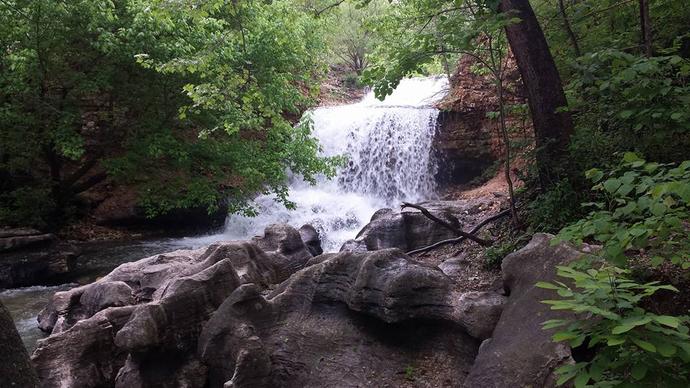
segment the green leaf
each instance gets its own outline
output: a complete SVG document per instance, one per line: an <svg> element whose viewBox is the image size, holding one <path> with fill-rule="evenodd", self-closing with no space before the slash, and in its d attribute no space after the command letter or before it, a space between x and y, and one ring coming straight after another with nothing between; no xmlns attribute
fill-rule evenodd
<svg viewBox="0 0 690 388"><path fill-rule="evenodd" d="M641 380L646 376L648 369L646 365L638 363L634 365L631 371L631 373L632 377L636 380Z"/></svg>
<svg viewBox="0 0 690 388"><path fill-rule="evenodd" d="M550 283L544 282L538 282L534 285L539 288L546 289L558 290L560 288Z"/></svg>
<svg viewBox="0 0 690 388"><path fill-rule="evenodd" d="M640 348L646 351L654 353L656 352L656 347L651 343L635 337L631 337L632 342L634 343Z"/></svg>
<svg viewBox="0 0 690 388"><path fill-rule="evenodd" d="M664 316L654 316L653 319L657 322L663 325L668 326L673 328L677 328L680 324L680 320L676 317L663 315Z"/></svg>
<svg viewBox="0 0 690 388"><path fill-rule="evenodd" d="M665 357L671 357L676 354L677 350L678 349L674 346L666 342L661 342L657 344L657 349L658 353Z"/></svg>

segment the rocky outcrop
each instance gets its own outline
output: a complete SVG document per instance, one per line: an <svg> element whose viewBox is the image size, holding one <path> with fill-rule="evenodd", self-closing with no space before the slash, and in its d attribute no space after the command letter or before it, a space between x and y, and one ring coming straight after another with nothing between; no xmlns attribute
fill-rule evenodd
<svg viewBox="0 0 690 388"><path fill-rule="evenodd" d="M191 367L199 361L193 356L197 339L203 325L220 304L241 284L253 283L264 287L284 280L297 270L303 267L312 256L300 238L299 232L285 225L272 225L266 229L265 235L250 242L219 243L195 251L178 251L159 255L122 265L95 283L56 294L39 317L40 328L52 334L40 343L32 356L43 386L83 387L112 386L118 381L132 381L132 376L144 376L164 370L163 376L170 381L173 373L200 369Z"/></svg>
<svg viewBox="0 0 690 388"><path fill-rule="evenodd" d="M77 248L72 245L58 240L54 235L43 233L33 229L21 228L17 229L0 229L0 288L9 288L34 285L41 285L58 283L68 274L74 270L79 252Z"/></svg>
<svg viewBox="0 0 690 388"><path fill-rule="evenodd" d="M414 208L406 208L401 211L385 208L375 212L369 223L362 228L355 239L345 242L340 251L364 252L390 248L397 248L407 252L430 245L439 241L458 237L455 233L444 226L430 219ZM427 201L419 204L428 210L433 215L460 229L466 229L479 222L477 219L501 206L502 201L497 199L486 199L473 201Z"/></svg>
<svg viewBox="0 0 690 388"><path fill-rule="evenodd" d="M481 175L490 166L503 158L503 142L500 134L497 120L487 117L488 112L498 112L498 99L494 84L489 76L477 74L472 68L478 64L471 56L462 56L458 64L457 70L450 80L450 91L439 105L441 112L438 119L438 130L434 140L434 147L444 167L437 172L437 180L440 185L467 183ZM531 124L525 110L515 109L527 103L522 91L522 83L513 58L511 54L507 68L506 81L506 104L511 107L507 119L507 124L512 129L510 133L511 141L524 145L531 144L532 134Z"/></svg>
<svg viewBox="0 0 690 388"><path fill-rule="evenodd" d="M555 267L559 265L566 265L582 257L583 252L591 252L592 248L585 245L581 251L565 244L551 245L550 241L553 236L537 233L526 247L507 256L503 261L502 268L505 286L509 292L508 300L490 339L485 340L464 386L468 388L484 387L488 388L521 387L555 387L554 370L564 364L573 362L569 346L561 342L555 343L551 341L553 330L542 330L542 323L550 319L575 318L569 313L551 310L540 301L553 298L552 292L534 286L539 281L553 281L556 276Z"/></svg>
<svg viewBox="0 0 690 388"><path fill-rule="evenodd" d="M433 371L421 386L460 386L476 355L481 337L493 321L479 319L483 298L455 297L450 279L439 268L418 263L396 248L368 252L342 252L312 256L297 230L285 225L271 225L262 237L246 242L219 243L202 250L173 252L122 265L95 283L56 294L39 318L41 327L53 334L40 342L32 357L43 386L82 387L111 386L121 387L172 386L201 387L291 387L409 385L404 372L412 367Z"/></svg>
<svg viewBox="0 0 690 388"><path fill-rule="evenodd" d="M542 321L569 315L549 310L541 301L552 296L533 284L554 279L555 265L568 264L584 253L566 245L551 246L549 235L536 235L529 245L503 259L503 275L508 297L493 291L460 291L452 279L437 267L417 262L397 248L312 255L304 241L314 237L309 228L299 231L285 225L271 225L262 236L247 242L218 243L203 249L163 254L122 265L95 283L56 294L39 318L42 329L53 333L39 344L32 357L43 386L78 387L321 387L325 386L478 387L553 387L553 369L573 361L568 346L550 341L552 332L542 330ZM449 205L428 206L436 212ZM377 217L389 215L387 210Z"/></svg>
<svg viewBox="0 0 690 388"><path fill-rule="evenodd" d="M433 354L438 362L434 379L451 381L451 386L458 386L463 377L461 371L467 369L473 360L478 342L466 334L458 321L456 307L450 295L450 281L439 270L417 263L395 248L373 252L347 252L323 255L312 265L294 275L267 296L263 296L260 289L253 285L243 285L228 298L204 327L199 342L199 355L209 367L210 386L261 387L384 386L386 382L399 387L400 372L410 365L417 365ZM428 330L421 329L426 324Z"/></svg>

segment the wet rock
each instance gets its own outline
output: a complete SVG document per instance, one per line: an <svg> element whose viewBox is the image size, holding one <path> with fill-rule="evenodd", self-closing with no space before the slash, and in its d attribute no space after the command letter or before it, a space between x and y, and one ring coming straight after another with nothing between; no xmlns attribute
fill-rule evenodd
<svg viewBox="0 0 690 388"><path fill-rule="evenodd" d="M482 345L476 360L464 385L468 388L483 387L549 387L554 385L553 373L555 369L567 363L573 362L568 344L551 342L552 331L542 330L542 322L551 319L574 318L570 313L551 310L540 301L553 298L553 293L535 286L537 281L551 281L556 277L554 268L558 265L566 265L582 257L583 252L565 244L550 246L551 235L536 234L528 245L522 249L507 256L503 261L502 268L505 286L509 291L509 297L491 338ZM591 250L586 245L583 250Z"/></svg>
<svg viewBox="0 0 690 388"><path fill-rule="evenodd" d="M44 285L60 283L69 274L74 270L79 252L77 248L70 244L59 241L51 234L45 234L33 229L21 228L17 229L0 229L0 288L10 288L35 285Z"/></svg>
<svg viewBox="0 0 690 388"><path fill-rule="evenodd" d="M264 237L245 242L218 243L199 250L170 252L121 265L106 276L92 284L57 293L39 317L40 327L52 334L40 342L32 357L43 387L148 386L203 386L206 372L194 355L199 335L204 324L228 296L241 284L252 283L262 288L282 281L301 268L312 258L296 230L284 225L271 225L266 229Z"/></svg>
<svg viewBox="0 0 690 388"><path fill-rule="evenodd" d="M460 321L469 334L475 338L482 340L490 338L495 327L500 317L507 299L505 296L492 292L468 292L460 295L457 305L457 309Z"/></svg>
<svg viewBox="0 0 690 388"><path fill-rule="evenodd" d="M317 256L323 253L320 237L318 231L311 225L307 224L300 227L299 232L302 240L307 247L312 256Z"/></svg>

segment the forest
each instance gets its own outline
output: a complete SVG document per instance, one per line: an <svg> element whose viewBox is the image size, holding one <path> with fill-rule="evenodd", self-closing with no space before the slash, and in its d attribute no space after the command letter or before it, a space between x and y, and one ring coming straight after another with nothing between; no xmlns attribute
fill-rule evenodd
<svg viewBox="0 0 690 388"><path fill-rule="evenodd" d="M186 386L191 387L363 386L438 387L688 387L690 381L690 2L681 0L0 0L0 345L0 387ZM31 346L16 316L29 302L12 300L14 290L51 286L30 318ZM121 245L156 239L159 248L96 266L86 259L99 261L111 239ZM398 99L409 98L433 95L433 104ZM222 245L224 240L244 240L243 245Z"/></svg>

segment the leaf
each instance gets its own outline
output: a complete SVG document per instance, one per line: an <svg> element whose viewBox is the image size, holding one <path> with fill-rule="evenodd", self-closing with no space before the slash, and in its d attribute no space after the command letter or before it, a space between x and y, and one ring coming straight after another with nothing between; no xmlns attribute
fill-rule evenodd
<svg viewBox="0 0 690 388"><path fill-rule="evenodd" d="M646 365L644 364L635 364L632 369L631 372L632 377L636 380L641 380L646 376L648 369Z"/></svg>
<svg viewBox="0 0 690 388"><path fill-rule="evenodd" d="M585 371L580 371L577 375L574 381L574 384L576 388L581 388L586 386L590 379L590 377L589 373Z"/></svg>
<svg viewBox="0 0 690 388"><path fill-rule="evenodd" d="M671 357L676 354L677 350L678 349L674 346L666 342L662 342L657 344L657 347L658 353L665 357Z"/></svg>
<svg viewBox="0 0 690 388"><path fill-rule="evenodd" d="M617 179L608 179L610 180L606 180L603 184L604 189L609 193L612 194L621 186L621 181Z"/></svg>
<svg viewBox="0 0 690 388"><path fill-rule="evenodd" d="M640 348L649 352L655 353L656 351L656 347L651 343L635 337L631 337L632 342L634 343Z"/></svg>
<svg viewBox="0 0 690 388"><path fill-rule="evenodd" d="M577 338L579 336L575 333L571 332L561 332L557 333L552 336L552 340L555 342L558 342Z"/></svg>
<svg viewBox="0 0 690 388"><path fill-rule="evenodd" d="M674 328L678 328L680 324L680 320L678 318L671 316L661 315L663 316L654 316L653 319L660 324Z"/></svg>
<svg viewBox="0 0 690 388"><path fill-rule="evenodd" d="M609 338L607 341L607 345L610 346L614 346L622 344L626 342L626 341L625 337L609 337Z"/></svg>
<svg viewBox="0 0 690 388"><path fill-rule="evenodd" d="M615 326L611 331L612 334L616 335L621 334L627 332L631 330L636 326L633 325L618 325L620 326Z"/></svg>
<svg viewBox="0 0 690 388"><path fill-rule="evenodd" d="M537 282L535 285L536 287L544 289L558 290L560 288L548 282Z"/></svg>

